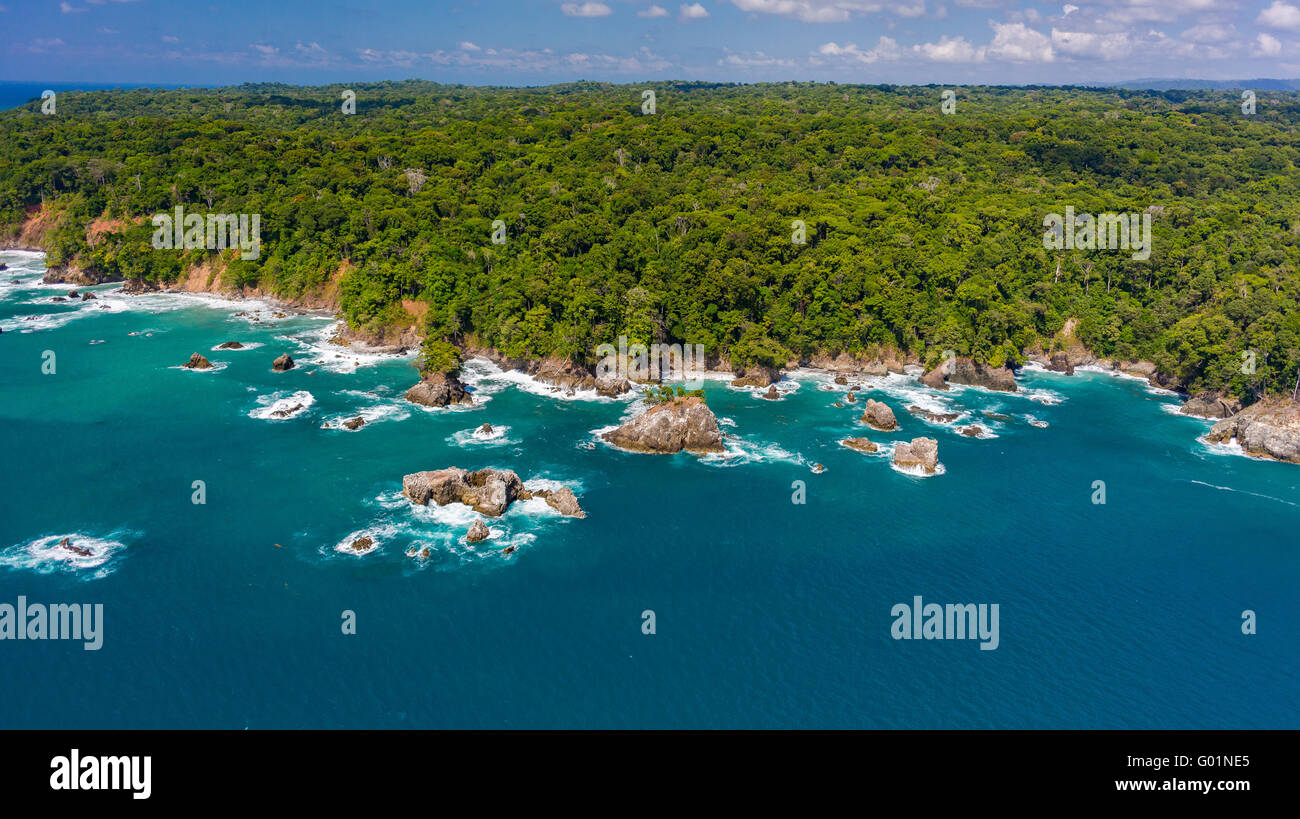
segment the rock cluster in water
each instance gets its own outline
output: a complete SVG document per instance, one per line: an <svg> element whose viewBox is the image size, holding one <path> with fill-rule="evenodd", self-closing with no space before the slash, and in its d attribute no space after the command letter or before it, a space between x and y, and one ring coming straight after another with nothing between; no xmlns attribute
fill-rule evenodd
<svg viewBox="0 0 1300 819"><path fill-rule="evenodd" d="M443 469L409 474L403 477L403 492L410 500L421 505L459 503L469 506L481 514L496 517L504 513L514 501L540 498L563 515L582 518L586 516L571 489L564 487L554 490L528 490L515 472L511 470L483 469L471 472L457 467L448 467Z"/></svg>

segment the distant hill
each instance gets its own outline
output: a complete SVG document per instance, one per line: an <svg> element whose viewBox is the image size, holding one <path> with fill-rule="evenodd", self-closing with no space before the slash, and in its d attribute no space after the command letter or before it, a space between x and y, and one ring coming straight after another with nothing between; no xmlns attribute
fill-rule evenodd
<svg viewBox="0 0 1300 819"><path fill-rule="evenodd" d="M1262 78L1239 80L1166 79L1139 79L1117 83L1116 87L1141 90L1224 90L1243 89L1281 91L1300 90L1300 79L1276 79Z"/></svg>

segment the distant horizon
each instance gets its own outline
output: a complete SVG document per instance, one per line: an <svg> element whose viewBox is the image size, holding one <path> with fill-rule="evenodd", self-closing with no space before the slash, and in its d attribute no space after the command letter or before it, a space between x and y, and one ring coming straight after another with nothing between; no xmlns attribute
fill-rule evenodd
<svg viewBox="0 0 1300 819"><path fill-rule="evenodd" d="M903 85L1020 85L1027 77L1045 85L1116 85L1147 76L1231 83L1235 77L1300 76L1300 0L1075 0L1061 3L1038 0L694 0L518 0L435 2L374 0L363 9L335 2L211 0L199 12L169 7L154 0L29 2L0 5L0 15L12 37L0 57L0 77L20 81L51 75L166 77L176 85L212 87L260 80L311 85L354 82L402 71L471 86L537 87L589 78L611 82L692 76L703 82L798 81ZM233 29L213 28L212 20L239 22Z"/></svg>

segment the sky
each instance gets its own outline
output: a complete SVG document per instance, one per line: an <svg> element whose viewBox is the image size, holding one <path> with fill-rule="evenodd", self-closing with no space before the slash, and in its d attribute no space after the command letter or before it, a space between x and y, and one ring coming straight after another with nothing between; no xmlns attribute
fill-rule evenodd
<svg viewBox="0 0 1300 819"><path fill-rule="evenodd" d="M480 85L541 85L578 80L628 82L669 79L750 82L793 80L913 84L1090 84L1158 77L1220 80L1300 77L1300 0L1076 0L1063 4L1000 0L526 0L233 0L222 2L161 0L0 0L0 81L219 85L263 81L309 84L416 78Z"/></svg>

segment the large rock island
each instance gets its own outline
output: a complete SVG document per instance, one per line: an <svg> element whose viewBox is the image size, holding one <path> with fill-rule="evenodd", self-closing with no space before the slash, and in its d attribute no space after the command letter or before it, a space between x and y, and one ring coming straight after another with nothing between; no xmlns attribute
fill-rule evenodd
<svg viewBox="0 0 1300 819"><path fill-rule="evenodd" d="M720 430L715 415L699 396L677 397L653 407L614 430L603 434L602 439L623 449L644 453L669 454L684 450L699 454L724 452Z"/></svg>
<svg viewBox="0 0 1300 819"><path fill-rule="evenodd" d="M1230 417L1216 423L1206 436L1206 440L1215 443L1229 443L1235 439L1247 454L1256 457L1267 458L1294 463L1300 463L1300 403L1287 397L1265 398Z"/></svg>

